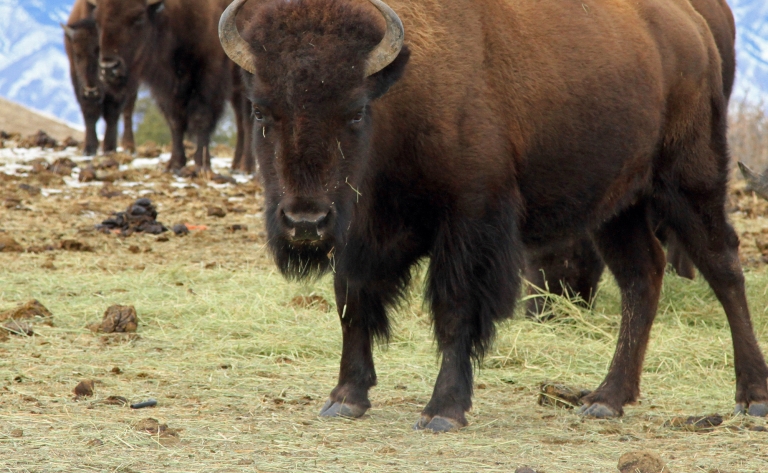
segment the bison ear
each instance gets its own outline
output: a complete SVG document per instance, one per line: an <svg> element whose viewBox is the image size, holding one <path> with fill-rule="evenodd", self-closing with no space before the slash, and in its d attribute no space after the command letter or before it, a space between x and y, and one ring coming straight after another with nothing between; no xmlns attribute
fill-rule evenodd
<svg viewBox="0 0 768 473"><path fill-rule="evenodd" d="M399 54L392 62L383 69L369 77L368 80L373 81L371 99L375 99L385 94L389 89L393 85L401 78L405 70L405 68L410 56L410 51L407 45L404 45Z"/></svg>

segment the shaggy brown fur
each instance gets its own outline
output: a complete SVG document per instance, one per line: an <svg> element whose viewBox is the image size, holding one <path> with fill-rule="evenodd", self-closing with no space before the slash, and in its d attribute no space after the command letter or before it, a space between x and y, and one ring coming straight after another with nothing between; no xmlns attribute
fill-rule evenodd
<svg viewBox="0 0 768 473"><path fill-rule="evenodd" d="M94 15L101 32L100 42L102 70L110 90L123 90L143 81L148 84L153 96L168 122L172 136L172 155L167 169L175 170L185 166L186 160L183 144L184 135L188 133L196 139L195 165L203 169L210 169L209 139L223 110L225 100L230 99L237 117L238 141L234 164L249 172L254 172L254 162L251 152L249 133L252 127L249 115L243 113L245 106L237 68L225 55L217 39L217 24L221 13L228 3L224 0L167 0L148 6L145 0L97 0Z"/></svg>
<svg viewBox="0 0 768 473"><path fill-rule="evenodd" d="M409 280L411 267L424 256L430 257L426 291L442 361L433 394L416 427L441 431L465 425L472 394L472 356L480 358L491 342L496 322L510 316L519 294L524 248L536 248L589 232L622 291L622 319L616 353L605 381L585 399L584 414L599 417L622 415L623 406L637 400L643 358L658 301L665 264L664 253L652 230L654 214L668 224L724 306L734 339L738 405L758 415L766 411L768 370L752 330L737 252L738 240L724 213L728 164L721 60L708 25L686 0L612 0L512 2L504 0L447 0L432 4L394 0L389 5L402 16L407 44L392 64L369 78L363 77L365 55L382 35L382 18L372 7L347 0L271 0L252 14L243 36L250 45L258 73L245 76L255 116L254 142L264 181L269 242L282 271L297 278L333 269L343 340L339 381L321 415L362 415L370 405L367 392L376 381L371 348L374 337L390 333L387 312ZM430 31L431 42L418 31Z"/></svg>
<svg viewBox="0 0 768 473"><path fill-rule="evenodd" d="M99 38L96 24L91 15L91 9L86 0L76 0L65 28L64 42L70 65L70 73L74 91L82 112L86 128L84 151L85 155L93 155L97 152L98 142L96 124L100 117L104 117L106 124L103 151L107 153L115 151L117 146L117 132L119 117L122 111L124 129L121 146L132 153L135 149L133 134L132 116L137 92L137 88L121 90L117 93L106 90L98 74L99 50Z"/></svg>

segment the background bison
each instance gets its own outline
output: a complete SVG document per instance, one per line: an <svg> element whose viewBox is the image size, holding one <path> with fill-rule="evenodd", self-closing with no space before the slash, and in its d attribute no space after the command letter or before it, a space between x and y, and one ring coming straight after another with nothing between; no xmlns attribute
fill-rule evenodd
<svg viewBox="0 0 768 473"><path fill-rule="evenodd" d="M132 117L137 91L137 83L120 90L107 90L99 75L99 38L97 26L91 15L91 9L86 0L77 0L74 5L67 24L63 25L65 49L69 60L72 85L83 115L86 131L85 136L84 151L85 155L95 155L99 144L95 126L100 117L104 117L106 124L103 146L103 151L107 153L116 151L119 116L123 116L124 130L121 144L124 149L133 152L135 148Z"/></svg>
<svg viewBox="0 0 768 473"><path fill-rule="evenodd" d="M732 330L735 354L737 410L765 416L768 406L768 370L752 330L737 251L739 239L726 220L724 208L728 166L726 111L720 56L707 24L686 1L661 5L642 1L625 8L606 1L587 5L543 1L530 5L456 0L449 5L391 2L411 39L402 45L403 28L393 11L377 0L370 1L387 19L383 36L380 16L342 0L269 2L252 17L241 39L233 18L244 1L237 0L222 17L220 37L228 54L254 76L246 78L255 118L255 143L265 185L266 215L270 246L283 273L300 278L333 269L343 338L340 378L321 414L359 416L369 408L368 391L376 382L371 350L373 338L389 336L387 308L396 301L409 279L411 266L421 257L430 256L427 292L442 363L432 396L416 426L440 432L465 425L472 394L472 357L479 358L488 350L496 322L510 316L518 295L523 248L539 248L574 234L589 232L622 291L622 318L617 348L607 376L599 387L583 399L583 414L598 417L616 416L637 399L643 359L656 310L666 261L652 223L657 216L669 226L722 303Z"/></svg>
<svg viewBox="0 0 768 473"><path fill-rule="evenodd" d="M235 112L238 129L238 139L234 162L243 169L252 172L254 168L246 129L250 129L250 117L244 111L237 67L226 56L216 38L216 24L226 2L201 0L88 0L100 31L100 63L101 73L109 89L116 91L134 88L140 82L147 84L168 122L172 136L172 151L168 169L177 170L185 166L186 162L183 140L187 132L196 139L195 164L201 170L210 170L210 137L222 112L225 100L231 100Z"/></svg>

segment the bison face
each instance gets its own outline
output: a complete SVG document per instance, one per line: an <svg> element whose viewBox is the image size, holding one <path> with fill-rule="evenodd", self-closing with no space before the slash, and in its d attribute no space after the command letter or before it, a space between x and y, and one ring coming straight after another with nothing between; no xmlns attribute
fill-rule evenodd
<svg viewBox="0 0 768 473"><path fill-rule="evenodd" d="M236 0L223 15L220 24L220 35L225 51L245 69L244 80L252 106L254 146L264 184L266 204L265 215L270 246L283 273L291 277L304 277L322 273L330 267L337 248L342 249L352 222L356 205L363 205L365 170L375 149L372 140L375 133L375 101L401 76L408 59L408 48L402 49L402 26L394 13L379 1L371 0L380 10L386 9L387 23L395 22L396 40L382 33L375 14L344 1L315 0L277 1L262 8L246 29L244 40L234 28L234 16L245 0ZM382 43L389 53L381 58Z"/></svg>
<svg viewBox="0 0 768 473"><path fill-rule="evenodd" d="M95 8L93 13L100 30L100 63L100 77L111 90L118 92L126 85L131 75L137 75L141 57L145 50L151 42L152 25L158 20L158 16L163 8L163 0L88 0Z"/></svg>
<svg viewBox="0 0 768 473"><path fill-rule="evenodd" d="M72 25L61 25L69 42L71 47L74 73L81 87L79 100L97 103L101 102L104 96L103 87L98 74L99 48L99 38L95 22L89 18Z"/></svg>

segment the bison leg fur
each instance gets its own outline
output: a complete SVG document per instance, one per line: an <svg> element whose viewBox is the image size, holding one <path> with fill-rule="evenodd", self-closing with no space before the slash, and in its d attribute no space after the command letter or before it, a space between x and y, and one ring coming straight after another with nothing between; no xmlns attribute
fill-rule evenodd
<svg viewBox="0 0 768 473"><path fill-rule="evenodd" d="M441 365L430 401L429 400L414 428L443 432L467 426L465 414L472 406L473 376L472 361L481 359L491 342L497 321L511 316L520 290L520 271L523 266L523 252L513 205L500 204L498 208L486 210L482 219L456 217L445 219L439 228L431 257L426 295L432 310L435 335L441 355Z"/></svg>
<svg viewBox="0 0 768 473"><path fill-rule="evenodd" d="M124 127L121 141L121 145L124 151L130 153L135 153L135 141L133 131L133 115L136 98L136 92L129 95L122 114Z"/></svg>
<svg viewBox="0 0 768 473"><path fill-rule="evenodd" d="M104 117L106 124L103 145L103 151L105 154L115 152L117 147L118 124L122 110L121 104L108 98L105 98L104 105Z"/></svg>
<svg viewBox="0 0 768 473"><path fill-rule="evenodd" d="M651 328L656 312L666 263L663 248L652 232L646 202L640 202L612 219L596 232L595 241L606 264L615 277L622 295L622 316L617 347L608 374L600 386L582 400L581 414L601 418L623 415L623 405L635 402L638 396L642 366Z"/></svg>
<svg viewBox="0 0 768 473"><path fill-rule="evenodd" d="M738 236L726 220L722 204L723 199L713 196L708 203L701 195L688 196L678 190L683 196L674 198L676 205L686 201L689 207L675 216L675 229L688 254L710 286L725 310L731 331L734 349L734 361L736 376L736 413L747 413L758 416L768 416L768 369L753 330L745 292L744 280L738 255Z"/></svg>
<svg viewBox="0 0 768 473"><path fill-rule="evenodd" d="M88 114L84 113L85 130L84 155L89 156L94 156L97 152L99 143L96 129L96 125L100 116L99 113L93 114Z"/></svg>
<svg viewBox="0 0 768 473"><path fill-rule="evenodd" d="M332 391L329 398L319 413L320 417L361 417L371 406L368 396L369 389L377 384L372 352L374 336L385 336L388 332L388 321L384 302L385 298L382 294L356 285L351 286L347 279L337 276L334 283L338 310L342 328L343 345L338 384ZM376 285L379 290L389 285Z"/></svg>

